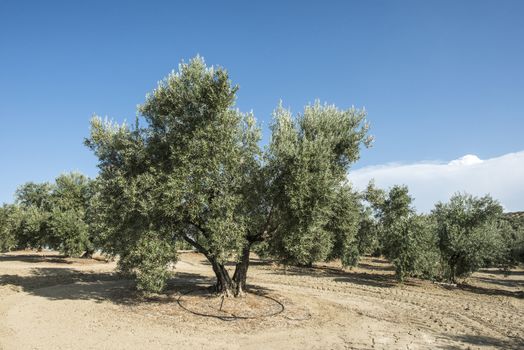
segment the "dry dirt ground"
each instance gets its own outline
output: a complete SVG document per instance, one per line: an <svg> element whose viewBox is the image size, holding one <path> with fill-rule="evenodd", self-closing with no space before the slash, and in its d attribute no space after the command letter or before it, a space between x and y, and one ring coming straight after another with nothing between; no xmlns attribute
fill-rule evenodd
<svg viewBox="0 0 524 350"><path fill-rule="evenodd" d="M63 258L52 252L40 253L25 251L0 255L0 349L326 349L524 349L524 268L512 270L508 277L496 269L485 270L469 278L467 286L452 287L419 280L409 280L401 286L395 283L391 266L381 259L364 258L358 268L343 270L335 264L320 265L310 269L284 267L254 259L249 272L249 284L253 293L242 299L221 298L210 295L204 288L212 283L211 267L196 253L182 253L175 270L178 277L171 280L168 294L144 298L134 292L133 283L114 273L115 262Z"/></svg>

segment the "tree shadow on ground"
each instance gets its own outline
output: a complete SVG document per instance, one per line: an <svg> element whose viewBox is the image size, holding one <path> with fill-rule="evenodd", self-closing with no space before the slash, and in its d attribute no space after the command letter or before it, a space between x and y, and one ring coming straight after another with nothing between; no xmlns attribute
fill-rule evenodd
<svg viewBox="0 0 524 350"><path fill-rule="evenodd" d="M463 283L465 284L457 284L457 288L461 289L461 290L477 294L500 296L513 297L523 299L524 297L524 291L518 290L520 291L512 291L495 288L490 288L477 286L469 284Z"/></svg>
<svg viewBox="0 0 524 350"><path fill-rule="evenodd" d="M127 281L120 275L116 273L110 272L95 273L91 272L84 272L68 268L34 268L30 270L30 275L25 276L5 274L0 276L0 286L11 286L15 291L20 291L54 300L104 300L108 298L108 290L116 286L115 282L123 283Z"/></svg>
<svg viewBox="0 0 524 350"><path fill-rule="evenodd" d="M395 287L398 283L393 274L378 274L363 272L349 271L338 268L324 266L304 267L286 266L288 267L275 269L270 273L283 276L302 276L318 278L333 278L336 282L347 283L377 287ZM411 282L407 282L408 285Z"/></svg>
<svg viewBox="0 0 524 350"><path fill-rule="evenodd" d="M386 266L380 266L359 262L358 265L359 268L361 268L376 271L385 271L383 272L390 271L395 271L394 265L393 267L392 265Z"/></svg>
<svg viewBox="0 0 524 350"><path fill-rule="evenodd" d="M214 291L215 277L211 276L204 276L196 273L176 272L175 277L169 280L167 285L166 292L167 294L171 294L179 292L183 292L195 290L208 290L210 295L217 295ZM261 286L256 284L248 283L245 290L247 292L255 293L261 295L265 295L274 292L274 290L270 288Z"/></svg>
<svg viewBox="0 0 524 350"><path fill-rule="evenodd" d="M460 342L472 346L486 346L498 348L503 349L524 349L524 339L519 337L512 337L506 340L504 340L482 335L447 335L447 334L442 337L455 342ZM448 345L439 347L439 348L449 350L453 350L464 349L464 346L458 345Z"/></svg>
<svg viewBox="0 0 524 350"><path fill-rule="evenodd" d="M15 261L31 263L40 263L44 262L48 263L71 264L75 261L67 260L67 257L59 254L45 255L39 255L32 253L34 254L14 255L0 255L0 262L11 262Z"/></svg>
<svg viewBox="0 0 524 350"><path fill-rule="evenodd" d="M355 284L383 288L390 288L399 285L398 281L392 276L371 274L365 273L353 273L343 277L335 278L335 281L339 282ZM403 283L411 286L411 282L406 282Z"/></svg>
<svg viewBox="0 0 524 350"><path fill-rule="evenodd" d="M403 282L399 282L395 275L387 275L373 274L361 272L352 272L341 278L335 278L335 281L369 286L374 287L385 288L389 288L401 286L420 286L423 282L414 278L406 278Z"/></svg>
<svg viewBox="0 0 524 350"><path fill-rule="evenodd" d="M24 292L51 300L92 300L98 302L111 302L117 304L132 305L150 301L159 303L166 302L172 302L174 298L189 290L209 288L210 294L212 294L211 287L214 282L214 278L194 273L176 272L174 277L168 281L166 291L159 294L144 294L137 290L135 281L129 278L129 276L114 272L84 272L69 268L32 268L29 275L24 276L7 274L0 275L0 287L7 286L18 292ZM247 290L263 294L268 293L269 289L249 284Z"/></svg>
<svg viewBox="0 0 524 350"><path fill-rule="evenodd" d="M487 274L497 275L514 276L524 276L524 270L518 270L510 269L512 270L496 269L491 269L487 268L489 269L480 269L479 272Z"/></svg>
<svg viewBox="0 0 524 350"><path fill-rule="evenodd" d="M214 281L213 277L201 275L196 273L182 272L175 272L175 277L170 279L168 282L168 288L184 285L185 286L208 285L212 284Z"/></svg>
<svg viewBox="0 0 524 350"><path fill-rule="evenodd" d="M475 279L480 281L486 283L494 284L507 287L511 287L515 288L524 287L524 280L499 279L494 278L482 277L475 277Z"/></svg>

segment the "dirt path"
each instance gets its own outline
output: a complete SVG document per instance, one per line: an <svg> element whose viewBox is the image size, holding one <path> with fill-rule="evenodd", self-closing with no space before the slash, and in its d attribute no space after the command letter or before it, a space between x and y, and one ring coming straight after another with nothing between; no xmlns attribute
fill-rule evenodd
<svg viewBox="0 0 524 350"><path fill-rule="evenodd" d="M62 259L48 252L44 256L33 253L19 252L0 256L0 349L199 349L478 349L524 349L524 270L517 270L507 277L494 270L475 274L467 288L447 288L424 281L412 280L401 286L395 284L390 265L380 260L364 259L359 268L346 272L331 264L313 269L283 268L254 260L250 273L250 285L268 298L256 296L244 301L254 303L253 313L278 311L279 303L285 307L278 315L265 318L227 320L194 315L179 306L178 299L190 310L210 314L224 312L237 315L245 311L243 307L235 309L235 301L225 300L219 312L220 298L205 298L197 294L183 294L212 282L211 268L197 254L183 254L175 269L179 277L174 279L168 295L145 300L134 295L131 281L121 279L113 273L115 265L94 260Z"/></svg>

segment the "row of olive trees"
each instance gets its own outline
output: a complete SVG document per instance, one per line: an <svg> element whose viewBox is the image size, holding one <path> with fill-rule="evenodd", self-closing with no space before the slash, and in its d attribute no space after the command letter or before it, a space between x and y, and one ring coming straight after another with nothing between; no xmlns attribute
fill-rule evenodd
<svg viewBox="0 0 524 350"><path fill-rule="evenodd" d="M315 262L338 258L347 266L352 265L370 248L385 255L395 264L399 278L409 275L428 277L440 276L453 280L489 263L504 263L509 240L500 237L504 232L500 205L488 198L454 197L449 204L438 204L432 216L415 215L407 189L396 186L387 193L371 188L363 196L355 192L346 180L350 166L359 159L360 148L371 144L364 112L353 108L346 110L317 103L307 106L301 114L294 115L280 105L274 111L269 145L260 147L260 130L251 114L243 114L234 108L237 87L232 85L225 70L206 66L199 56L163 80L138 109L145 122L143 126L118 125L96 118L92 119L91 136L85 141L99 159L98 191L94 211L105 250L120 257L120 269L136 273L139 287L148 290L162 290L168 275L166 267L176 259L176 241L185 241L206 257L216 276L215 291L229 295L241 295L245 289L250 252L254 249L283 263L310 266ZM235 264L233 275L226 267L229 261Z"/></svg>
<svg viewBox="0 0 524 350"><path fill-rule="evenodd" d="M29 248L39 249L46 248L55 249L69 256L89 256L95 251L94 238L94 232L90 230L89 219L89 212L90 202L94 188L93 181L78 173L70 173L58 176L54 183L37 183L29 182L19 187L15 196L15 203L0 208L0 251Z"/></svg>
<svg viewBox="0 0 524 350"><path fill-rule="evenodd" d="M89 254L95 247L118 258L119 269L136 275L138 289L161 291L170 275L169 266L177 260L177 249L183 241L205 256L216 276L215 290L226 295L243 295L246 285L250 252L254 250L288 264L310 266L315 262L339 258L345 266L355 265L362 253L381 253L393 261L401 278L407 275L434 276L438 269L442 270L442 259L449 255L450 278L462 275L464 263L498 263L498 257L478 258L462 254L459 245L466 245L468 250L480 241L461 238L491 234L492 216L500 215L500 209L483 220L484 206L473 212L467 206L463 214L457 213L452 203L437 206L434 215L427 217L415 214L406 188L395 187L386 193L372 187L362 195L353 190L346 179L350 166L359 159L360 149L371 144L364 111L353 108L342 110L330 105L312 104L296 115L279 105L274 112L269 145L260 146L261 132L253 116L234 109L237 87L232 85L225 69L206 66L202 58L196 57L163 80L138 109L144 125L120 125L94 117L91 123L91 136L84 142L99 159L99 175L93 183L85 180L85 190L73 191L67 187L67 183L84 184L78 176L50 185L27 184L17 192L17 205L4 207L0 216L0 234L7 236L0 244L36 247L49 246L70 254ZM454 219L453 215L465 215L471 219ZM235 267L232 272L227 267L230 262Z"/></svg>
<svg viewBox="0 0 524 350"><path fill-rule="evenodd" d="M482 267L489 266L508 267L520 261L524 261L524 226L516 222L510 222L503 214L503 207L488 195L479 198L466 194L455 194L448 203L437 203L430 215L416 214L406 186L394 186L388 192L376 188L371 183L364 195L367 205L360 223L359 240L360 253L368 253L384 255L395 265L397 277L402 280L407 276L413 276L432 279L443 279L453 282L458 278L465 277Z"/></svg>

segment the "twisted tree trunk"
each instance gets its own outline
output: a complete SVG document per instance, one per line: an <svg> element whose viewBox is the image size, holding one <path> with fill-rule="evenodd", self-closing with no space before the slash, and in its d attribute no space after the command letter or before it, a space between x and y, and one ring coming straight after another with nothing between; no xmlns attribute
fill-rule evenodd
<svg viewBox="0 0 524 350"><path fill-rule="evenodd" d="M236 265L234 274L233 279L236 285L236 296L240 296L244 295L244 292L246 288L247 270L248 272L251 244L252 243L248 243L244 246L240 260Z"/></svg>
<svg viewBox="0 0 524 350"><path fill-rule="evenodd" d="M236 264L234 273L232 278L231 278L227 269L224 265L220 263L214 258L208 258L211 264L216 277L215 292L222 294L228 297L232 296L235 297L239 297L244 296L246 287L247 272L249 265L249 260L251 244L249 242L243 249L238 263Z"/></svg>
<svg viewBox="0 0 524 350"><path fill-rule="evenodd" d="M183 238L205 256L211 264L216 277L216 282L214 286L215 292L229 297L232 296L236 297L244 295L246 285L247 271L249 266L250 250L254 241L248 240L242 250L239 262L235 265L235 271L232 278L231 278L225 265L217 260L213 255L195 240L188 236L183 236Z"/></svg>
<svg viewBox="0 0 524 350"><path fill-rule="evenodd" d="M208 258L211 264L216 277L216 282L214 288L216 293L222 294L226 296L236 296L235 290L236 290L234 281L231 278L225 266L217 261L215 258Z"/></svg>

